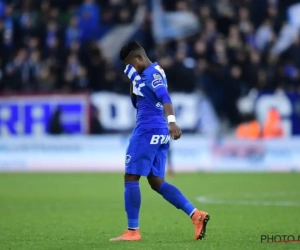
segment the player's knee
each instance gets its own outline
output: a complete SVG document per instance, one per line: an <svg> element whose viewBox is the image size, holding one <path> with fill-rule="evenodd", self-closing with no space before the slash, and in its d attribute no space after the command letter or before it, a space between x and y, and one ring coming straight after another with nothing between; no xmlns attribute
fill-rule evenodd
<svg viewBox="0 0 300 250"><path fill-rule="evenodd" d="M155 191L159 190L158 189L157 185L155 183L148 179L148 182L152 190L153 189Z"/></svg>
<svg viewBox="0 0 300 250"><path fill-rule="evenodd" d="M149 176L148 178L148 182L151 188L155 191L157 191L161 185L164 181L163 179L153 176Z"/></svg>
<svg viewBox="0 0 300 250"><path fill-rule="evenodd" d="M124 176L124 181L126 182L130 182L139 181L140 177L139 175L127 174L127 172Z"/></svg>

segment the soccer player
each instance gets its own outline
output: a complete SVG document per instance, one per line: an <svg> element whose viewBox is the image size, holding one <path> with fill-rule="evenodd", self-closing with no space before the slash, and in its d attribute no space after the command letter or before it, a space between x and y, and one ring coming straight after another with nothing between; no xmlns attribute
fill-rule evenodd
<svg viewBox="0 0 300 250"><path fill-rule="evenodd" d="M133 106L137 109L137 124L132 134L126 154L125 169L125 189L124 194L125 206L125 210L127 214L127 229L124 234L116 238L109 239L112 241L137 241L141 240L141 235L139 229L139 214L141 202L141 196L139 184L139 180L141 176L146 176L152 189L162 196L166 200L178 209L180 209L190 217L194 225L194 240L202 240L205 235L207 223L210 217L206 212L198 210L181 192L178 188L164 181L166 160L170 137L175 140L179 139L182 133L176 122L171 100L167 90L167 81L166 76L163 70L156 62L152 63L147 56L144 50L136 41L129 43L122 48L120 52L120 59L126 64L125 73L132 83L130 89ZM164 117L164 110L167 115L167 123Z"/></svg>

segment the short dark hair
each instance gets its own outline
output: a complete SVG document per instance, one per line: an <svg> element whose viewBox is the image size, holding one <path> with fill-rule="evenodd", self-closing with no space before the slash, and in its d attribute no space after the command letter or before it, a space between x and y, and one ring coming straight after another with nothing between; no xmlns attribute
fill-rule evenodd
<svg viewBox="0 0 300 250"><path fill-rule="evenodd" d="M143 49L143 48L139 43L135 41L132 41L123 46L121 50L120 51L119 56L120 60L124 61L129 54L133 51Z"/></svg>

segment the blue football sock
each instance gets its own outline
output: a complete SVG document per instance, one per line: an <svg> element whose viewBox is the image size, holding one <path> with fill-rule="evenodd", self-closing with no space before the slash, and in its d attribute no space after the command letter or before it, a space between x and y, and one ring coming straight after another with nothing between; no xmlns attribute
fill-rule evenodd
<svg viewBox="0 0 300 250"><path fill-rule="evenodd" d="M196 209L191 203L181 192L178 188L166 182L164 182L159 188L157 192L163 196L164 198L165 199L178 209L180 209L184 211L188 216L191 216Z"/></svg>
<svg viewBox="0 0 300 250"><path fill-rule="evenodd" d="M135 229L139 228L139 213L141 202L141 195L139 186L139 182L125 182L124 200L125 202L125 210L127 214L128 228L129 229Z"/></svg>

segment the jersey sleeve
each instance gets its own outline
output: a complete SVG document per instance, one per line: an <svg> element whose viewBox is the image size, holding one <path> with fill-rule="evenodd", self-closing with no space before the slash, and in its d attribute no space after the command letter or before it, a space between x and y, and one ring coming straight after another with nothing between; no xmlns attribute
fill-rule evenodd
<svg viewBox="0 0 300 250"><path fill-rule="evenodd" d="M154 92L162 88L167 88L166 83L166 79L165 75L161 74L165 72L162 72L162 73L155 69L154 69L146 76L147 80L146 83L150 89Z"/></svg>
<svg viewBox="0 0 300 250"><path fill-rule="evenodd" d="M151 79L151 85L152 91L156 92L158 89L162 88L166 88L167 86L165 84L163 77L160 73L156 72L152 74Z"/></svg>
<svg viewBox="0 0 300 250"><path fill-rule="evenodd" d="M167 87L165 76L163 76L160 72L156 71L149 76L149 86L161 103L165 104L166 103L171 103L171 100L168 92Z"/></svg>
<svg viewBox="0 0 300 250"><path fill-rule="evenodd" d="M164 104L167 103L172 103L171 100L170 96L166 88L162 88L158 89L155 93L157 97L160 101L160 102Z"/></svg>

